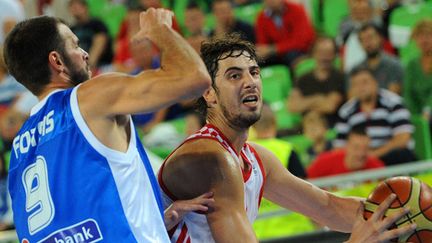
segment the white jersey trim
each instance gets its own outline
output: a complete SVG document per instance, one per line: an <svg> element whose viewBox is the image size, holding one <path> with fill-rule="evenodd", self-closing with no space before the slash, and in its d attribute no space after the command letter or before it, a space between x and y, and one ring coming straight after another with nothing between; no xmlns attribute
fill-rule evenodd
<svg viewBox="0 0 432 243"><path fill-rule="evenodd" d="M120 162L130 161L132 159L133 153L136 148L135 129L131 118L129 117L131 130L130 135L130 140L128 144L128 150L125 152L118 151L108 147L98 140L86 123L80 111L77 96L77 91L80 86L79 84L77 87L73 88L70 98L70 104L73 116L77 124L83 135L94 149L98 152L103 156L107 158L111 161L114 160Z"/></svg>
<svg viewBox="0 0 432 243"><path fill-rule="evenodd" d="M99 141L90 130L83 118L78 105L77 94L78 86L72 90L70 100L73 116L77 124L83 135L95 150L105 157L109 166L117 188L117 192L119 196L126 219L135 238L139 242L170 242L167 234L163 220L160 214L159 208L156 200L156 196L150 181L148 173L154 173L151 171L147 171L137 148L134 125L130 118L131 136L128 149L126 153L114 150L106 146Z"/></svg>
<svg viewBox="0 0 432 243"><path fill-rule="evenodd" d="M60 91L64 91L61 89L57 89L55 90L50 93L36 104L36 105L33 106L31 110L30 115L31 116L37 113L46 103L49 97L56 93Z"/></svg>

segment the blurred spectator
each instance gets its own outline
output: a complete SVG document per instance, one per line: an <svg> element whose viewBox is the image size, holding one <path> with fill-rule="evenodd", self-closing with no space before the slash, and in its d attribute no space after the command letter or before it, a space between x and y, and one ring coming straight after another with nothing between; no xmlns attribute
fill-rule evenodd
<svg viewBox="0 0 432 243"><path fill-rule="evenodd" d="M404 92L404 96L407 106L413 114L422 115L431 122L432 94L432 20L422 20L414 28L412 36L414 40L421 52L421 56L410 61L406 69Z"/></svg>
<svg viewBox="0 0 432 243"><path fill-rule="evenodd" d="M314 162L308 167L307 172L308 178L313 178L336 175L362 170L381 168L385 166L382 161L369 155L369 148L370 140L366 132L364 127L353 127L348 134L346 147L344 148L334 150L320 154Z"/></svg>
<svg viewBox="0 0 432 243"><path fill-rule="evenodd" d="M113 62L116 71L128 73L132 72L137 66L132 57L131 45L132 41L131 39L133 35L139 31L139 18L140 12L144 10L141 6L136 6L134 7L129 7L126 15L125 19L121 25L120 29L119 34L115 41L115 50ZM143 53L143 55L147 55L147 53Z"/></svg>
<svg viewBox="0 0 432 243"><path fill-rule="evenodd" d="M214 0L212 6L212 11L214 15L216 20L216 24L215 29L211 31L210 36L223 36L229 33L235 33L233 32L239 33L242 37L250 42L255 43L255 35L253 27L247 23L239 20L234 16L233 6L230 0Z"/></svg>
<svg viewBox="0 0 432 243"><path fill-rule="evenodd" d="M7 33L9 33L16 24L21 21L25 19L24 9L19 0L1 0L0 3L0 46L2 46Z"/></svg>
<svg viewBox="0 0 432 243"><path fill-rule="evenodd" d="M256 139L252 140L256 143L272 151L285 167L294 175L298 177L304 178L306 176L304 169L296 152L295 152L292 144L277 138L276 137L277 129L275 116L272 110L268 105L264 104L263 106L260 120L253 125L253 128L256 133Z"/></svg>
<svg viewBox="0 0 432 243"><path fill-rule="evenodd" d="M110 69L113 56L112 45L112 41L109 35L108 30L104 23L102 21L92 18L89 14L87 3L85 0L70 0L69 5L69 10L76 20L76 24L70 28L80 40L80 47L89 53L89 65L96 73L105 71Z"/></svg>
<svg viewBox="0 0 432 243"><path fill-rule="evenodd" d="M17 97L26 91L25 87L16 81L14 77L9 74L3 57L3 49L0 45L0 115L9 108L12 103L17 99Z"/></svg>
<svg viewBox="0 0 432 243"><path fill-rule="evenodd" d="M315 32L311 23L302 5L290 2L286 0L264 0L264 5L265 9L259 13L255 27L257 43L257 55L264 60L264 65L284 64L291 68L297 58L307 53L315 38Z"/></svg>
<svg viewBox="0 0 432 243"><path fill-rule="evenodd" d="M8 161L7 163L9 154L3 146L0 146L0 231L12 229L14 228L13 223L12 211L10 199L9 194L7 189Z"/></svg>
<svg viewBox="0 0 432 243"><path fill-rule="evenodd" d="M381 16L383 24L383 28L384 32L383 34L385 39L389 39L389 33L390 17L392 12L396 9L402 6L401 0L381 0Z"/></svg>
<svg viewBox="0 0 432 243"><path fill-rule="evenodd" d="M185 13L185 27L186 31L185 36L187 40L195 50L199 53L200 47L202 42L208 38L209 34L205 29L205 14L196 2L190 2L187 7Z"/></svg>
<svg viewBox="0 0 432 243"><path fill-rule="evenodd" d="M358 125L365 126L367 134L371 139L370 149L370 154L379 158L384 161L386 165L391 165L415 161L416 159L412 151L413 147L413 142L411 138L414 128L410 121L410 113L402 104L402 99L398 95L383 89L379 89L377 81L370 70L366 68L359 67L352 70L350 75L351 87L356 97L350 100L341 107L338 112L339 120L336 125L337 137L334 143L334 147L343 147L346 143L347 136L352 127Z"/></svg>
<svg viewBox="0 0 432 243"><path fill-rule="evenodd" d="M404 75L402 66L398 58L387 54L382 50L383 44L383 37L378 28L372 24L366 24L361 27L358 34L360 42L366 54L366 58L360 65L370 68L378 82L380 88L387 89L400 95L402 90L403 80L402 80Z"/></svg>
<svg viewBox="0 0 432 243"><path fill-rule="evenodd" d="M336 40L338 45L343 47L342 50L342 54L343 68L346 73L349 73L351 69L359 64L366 58L366 54L362 47L358 38L358 31L363 24L369 23L373 23L377 26L382 27L382 21L380 17L376 15L371 0L348 0L349 4L349 8L350 12L348 17L340 24L339 30L339 34Z"/></svg>
<svg viewBox="0 0 432 243"><path fill-rule="evenodd" d="M324 152L332 149L332 143L326 139L327 126L327 122L325 118L321 116L318 112L310 111L304 116L302 120L303 132L304 136L312 142L311 146L306 149L306 157L303 161L307 164L315 160L318 155Z"/></svg>
<svg viewBox="0 0 432 243"><path fill-rule="evenodd" d="M312 56L316 62L316 66L314 70L300 77L295 84L295 86L288 99L287 105L289 112L304 113L310 111L315 111L325 115L328 123L331 127L334 125L337 115L337 110L344 100L345 94L345 78L343 73L335 68L333 64L337 54L336 47L333 39L326 37L319 37L316 41L312 49Z"/></svg>

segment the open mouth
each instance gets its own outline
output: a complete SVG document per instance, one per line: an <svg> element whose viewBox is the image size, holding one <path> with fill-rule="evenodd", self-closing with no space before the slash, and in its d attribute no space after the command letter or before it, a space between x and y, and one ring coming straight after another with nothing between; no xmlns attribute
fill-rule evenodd
<svg viewBox="0 0 432 243"><path fill-rule="evenodd" d="M256 104L258 101L258 96L256 95L249 95L247 96L242 99L242 103L245 104Z"/></svg>

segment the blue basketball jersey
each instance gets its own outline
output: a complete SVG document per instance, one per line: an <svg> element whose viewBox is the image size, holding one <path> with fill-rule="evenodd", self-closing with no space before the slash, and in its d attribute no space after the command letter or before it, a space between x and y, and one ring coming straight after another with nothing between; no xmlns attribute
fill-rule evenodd
<svg viewBox="0 0 432 243"><path fill-rule="evenodd" d="M9 172L9 186L16 228L20 242L56 242L60 243L81 242L169 242L163 219L163 211L158 186L145 152L137 137L133 123L130 121L131 135L127 152L117 151L107 147L98 140L89 129L80 112L77 99L77 86L72 89L55 91L33 108L30 116L14 139Z"/></svg>

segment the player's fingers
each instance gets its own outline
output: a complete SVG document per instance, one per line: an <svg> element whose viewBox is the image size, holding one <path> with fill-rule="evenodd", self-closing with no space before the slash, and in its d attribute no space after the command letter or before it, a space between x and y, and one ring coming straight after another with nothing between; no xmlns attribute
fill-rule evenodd
<svg viewBox="0 0 432 243"><path fill-rule="evenodd" d="M372 222L373 221L376 221L381 220L384 215L386 211L389 207L396 197L396 195L392 193L381 203L377 209L373 214L371 217Z"/></svg>
<svg viewBox="0 0 432 243"><path fill-rule="evenodd" d="M405 215L410 212L409 208L403 208L397 212L384 218L381 225L380 230L384 231L386 229Z"/></svg>
<svg viewBox="0 0 432 243"><path fill-rule="evenodd" d="M396 238L397 238L402 235L413 232L415 230L416 226L416 224L411 224L398 228L394 229L383 232L380 236L380 240L385 242L386 241Z"/></svg>
<svg viewBox="0 0 432 243"><path fill-rule="evenodd" d="M203 194L198 197L199 198L209 198L213 197L213 194L215 193L211 192L207 192Z"/></svg>

